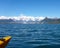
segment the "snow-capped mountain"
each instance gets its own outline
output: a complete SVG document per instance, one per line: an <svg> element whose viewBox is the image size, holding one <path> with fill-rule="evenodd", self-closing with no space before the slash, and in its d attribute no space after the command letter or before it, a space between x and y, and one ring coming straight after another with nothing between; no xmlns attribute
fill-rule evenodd
<svg viewBox="0 0 60 48"><path fill-rule="evenodd" d="M60 18L53 18L41 17L37 17L27 16L23 16L11 17L0 16L0 23L14 23L27 24L60 24Z"/></svg>
<svg viewBox="0 0 60 48"><path fill-rule="evenodd" d="M12 17L0 16L0 23L16 23L29 24L33 24L38 23L45 18L43 17L38 17L26 16L22 16Z"/></svg>

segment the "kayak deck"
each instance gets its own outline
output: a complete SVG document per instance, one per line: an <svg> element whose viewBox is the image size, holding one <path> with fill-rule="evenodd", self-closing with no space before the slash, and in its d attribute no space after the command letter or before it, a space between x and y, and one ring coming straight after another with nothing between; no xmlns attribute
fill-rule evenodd
<svg viewBox="0 0 60 48"><path fill-rule="evenodd" d="M5 48L7 45L11 38L11 36L7 36L1 39L0 40L0 48Z"/></svg>

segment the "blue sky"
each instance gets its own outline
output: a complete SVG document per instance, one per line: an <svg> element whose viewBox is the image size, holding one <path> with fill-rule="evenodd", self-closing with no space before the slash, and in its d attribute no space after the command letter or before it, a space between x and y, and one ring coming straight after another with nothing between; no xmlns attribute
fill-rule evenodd
<svg viewBox="0 0 60 48"><path fill-rule="evenodd" d="M27 16L40 16L47 17L45 16L50 17L60 17L60 0L0 0L0 16L20 16L18 15L23 14Z"/></svg>

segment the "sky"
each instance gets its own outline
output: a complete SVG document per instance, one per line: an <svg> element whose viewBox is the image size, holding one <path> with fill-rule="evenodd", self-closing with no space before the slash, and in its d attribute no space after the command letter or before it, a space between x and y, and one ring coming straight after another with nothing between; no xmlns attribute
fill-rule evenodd
<svg viewBox="0 0 60 48"><path fill-rule="evenodd" d="M11 17L16 16L20 16L20 14L22 14L26 16L30 16L37 17L35 16L46 17L60 17L60 0L0 0L0 16L8 16L6 17L10 16Z"/></svg>

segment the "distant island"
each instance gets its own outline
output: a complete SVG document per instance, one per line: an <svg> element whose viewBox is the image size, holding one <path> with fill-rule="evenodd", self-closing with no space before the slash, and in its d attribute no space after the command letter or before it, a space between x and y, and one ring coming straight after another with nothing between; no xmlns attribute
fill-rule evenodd
<svg viewBox="0 0 60 48"><path fill-rule="evenodd" d="M6 24L4 23L14 23L27 24L60 24L60 18L50 18L46 17L42 20L38 20L38 19L33 20L29 19L28 21L20 19L21 20L10 19L12 18L8 19L0 19L0 25L2 23Z"/></svg>

